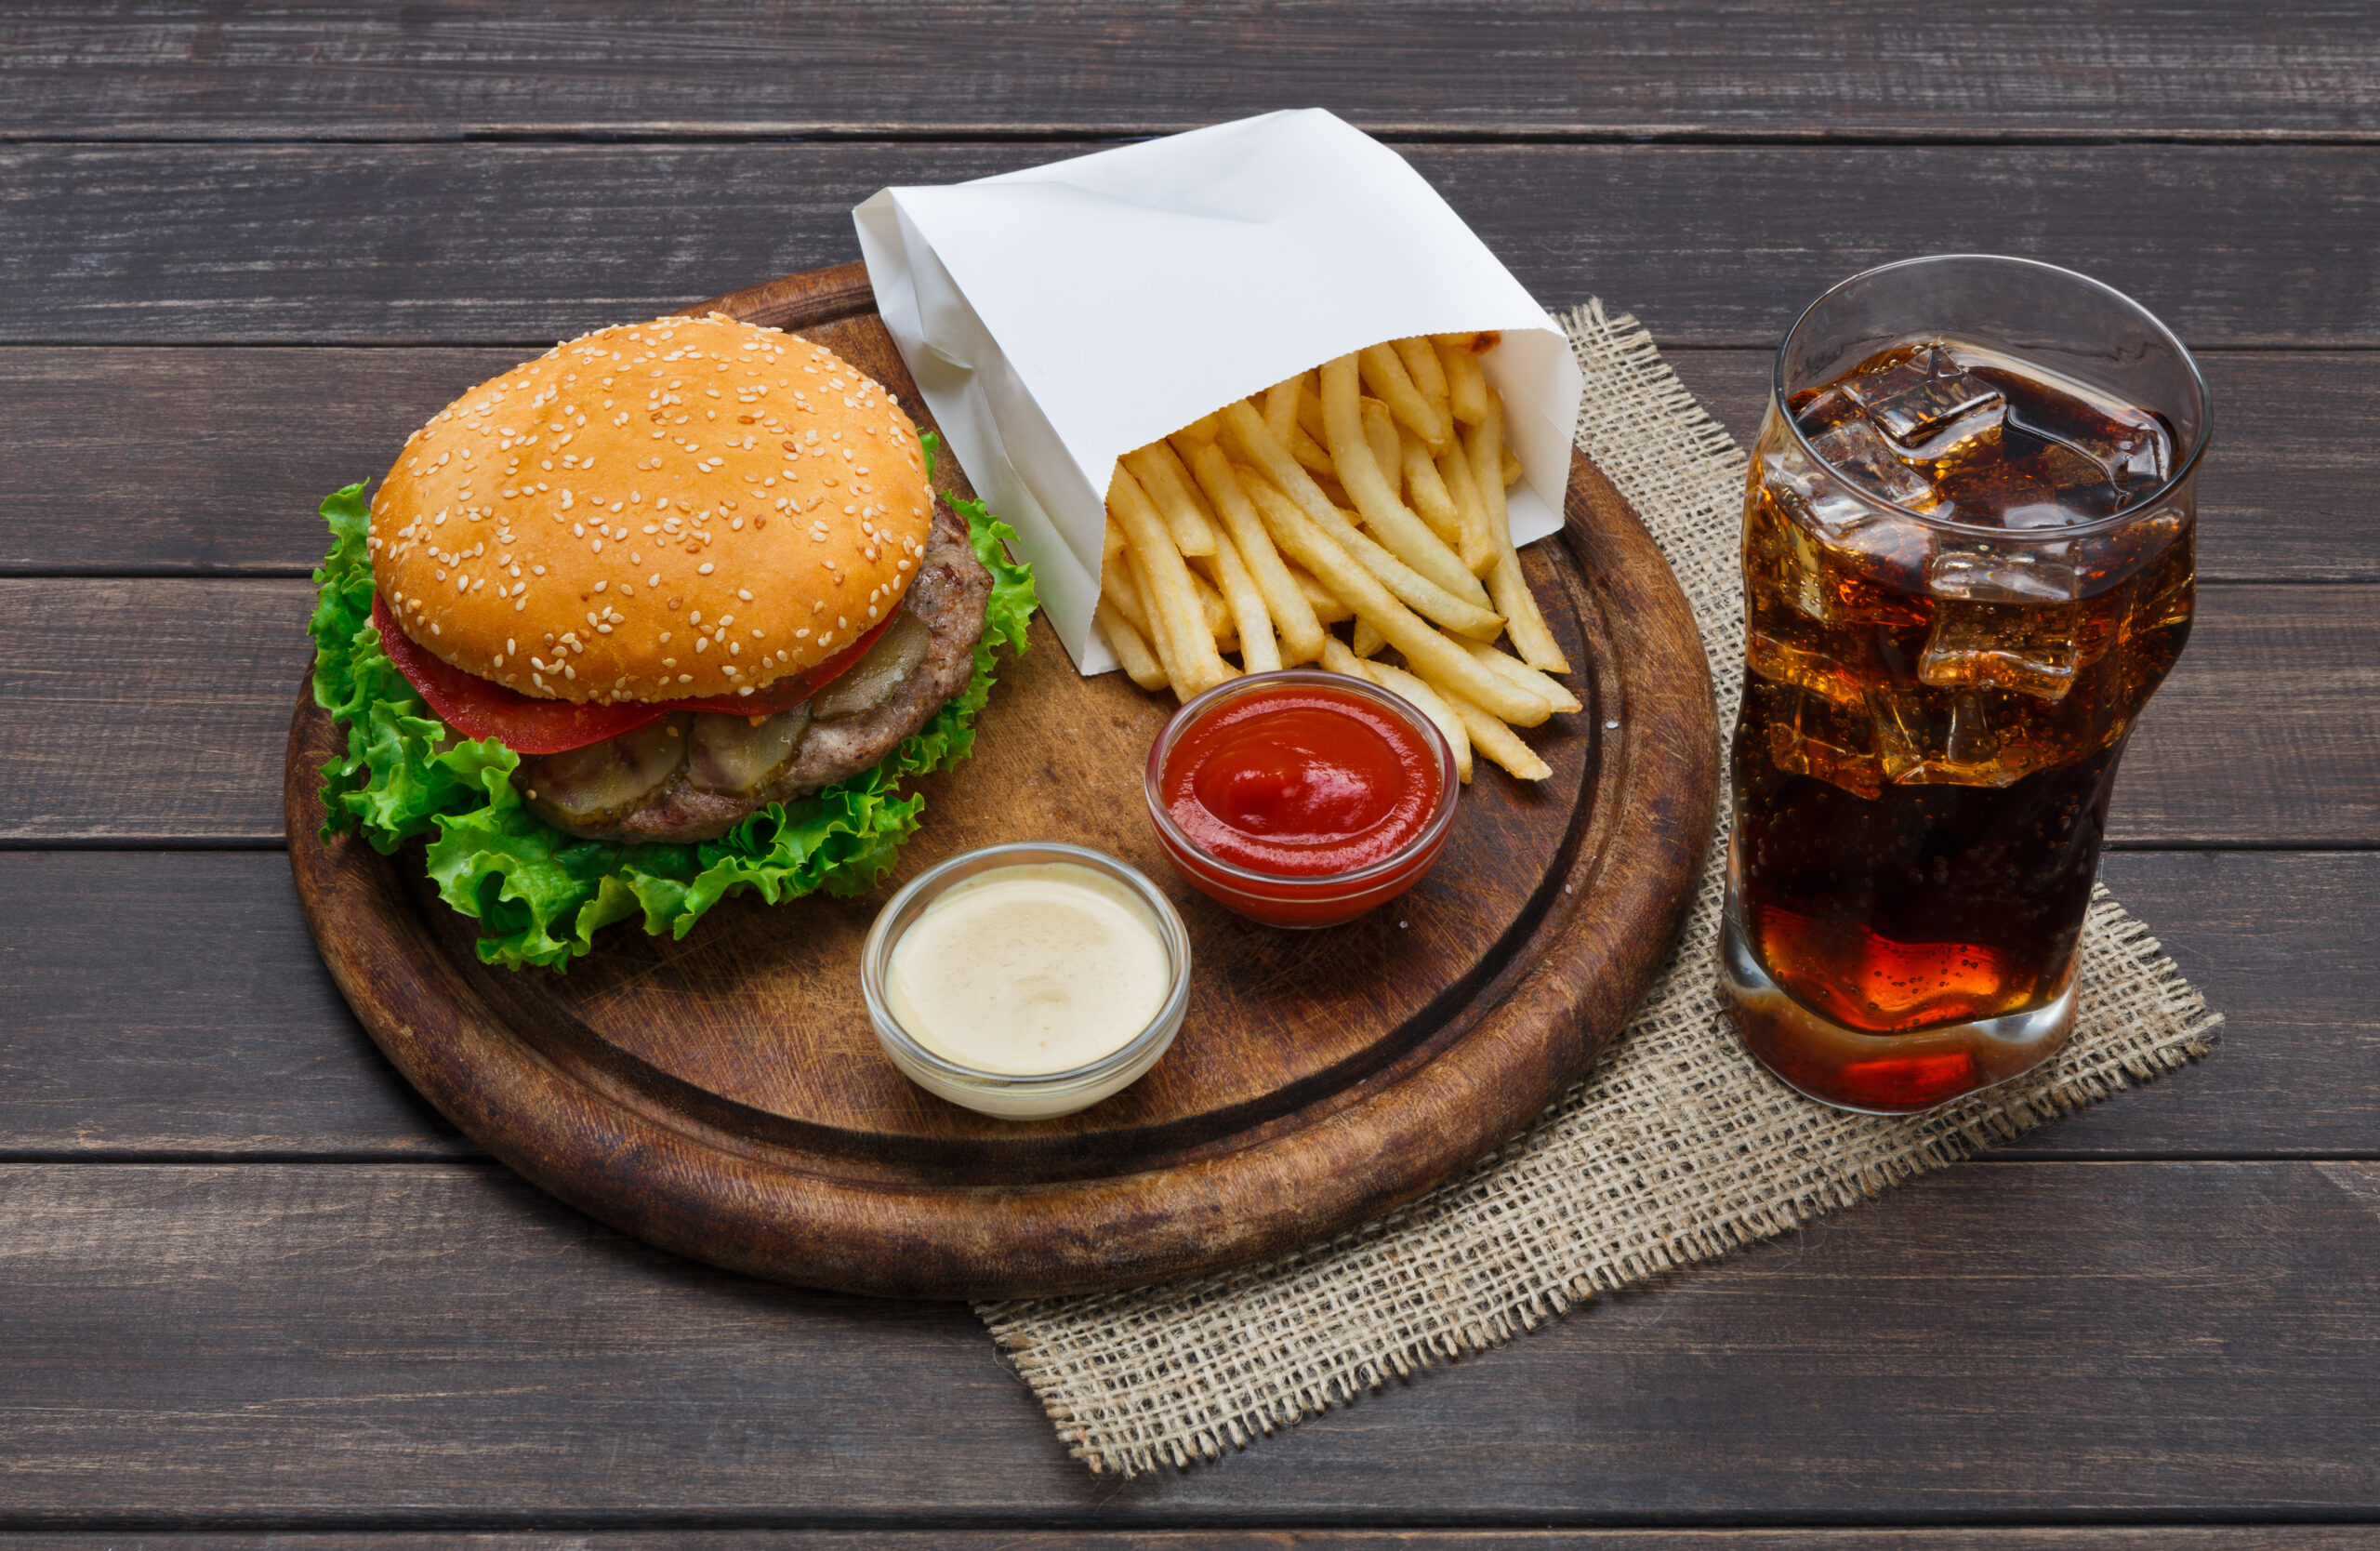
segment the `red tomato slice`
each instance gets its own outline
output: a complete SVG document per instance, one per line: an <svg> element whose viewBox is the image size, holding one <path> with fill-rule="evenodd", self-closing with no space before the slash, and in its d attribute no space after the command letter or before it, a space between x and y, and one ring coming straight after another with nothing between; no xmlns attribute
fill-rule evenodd
<svg viewBox="0 0 2380 1551"><path fill-rule="evenodd" d="M644 703L586 704L534 698L447 664L413 642L395 622L383 599L376 592L372 616L386 653L443 722L469 739L495 737L518 753L532 754L554 753L580 748L633 731L667 715L667 706Z"/></svg>
<svg viewBox="0 0 2380 1551"><path fill-rule="evenodd" d="M388 656L442 721L467 738L495 738L520 754L556 754L632 732L677 710L755 716L773 714L798 706L856 664L891 622L889 617L849 647L804 674L787 676L747 696L735 695L665 702L581 703L532 697L450 665L419 646L395 622L383 599L376 592L372 618Z"/></svg>

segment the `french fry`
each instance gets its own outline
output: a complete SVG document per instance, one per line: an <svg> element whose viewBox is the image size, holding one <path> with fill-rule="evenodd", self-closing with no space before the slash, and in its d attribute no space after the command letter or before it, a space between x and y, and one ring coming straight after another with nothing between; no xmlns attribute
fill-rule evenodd
<svg viewBox="0 0 2380 1551"><path fill-rule="evenodd" d="M1467 785L1472 781L1474 769L1472 742L1466 726L1439 692L1417 676L1397 668L1378 662L1365 661L1360 664L1366 675L1382 687L1407 699L1436 724L1453 749L1460 782Z"/></svg>
<svg viewBox="0 0 2380 1551"><path fill-rule="evenodd" d="M1455 446L1435 461L1444 484L1461 516L1461 529L1458 549L1461 559L1474 576L1483 576L1491 569L1497 557L1488 521L1473 474L1469 457L1459 437Z"/></svg>
<svg viewBox="0 0 2380 1551"><path fill-rule="evenodd" d="M1268 615L1289 663L1314 661L1320 656L1325 633L1313 607L1276 550L1261 518L1232 472L1230 461L1220 446L1211 442L1194 446L1189 453L1191 471L1237 550L1240 559L1263 599Z"/></svg>
<svg viewBox="0 0 2380 1551"><path fill-rule="evenodd" d="M1201 558L1215 554L1216 539L1212 523L1185 487L1170 447L1160 440L1126 454L1122 461L1164 518L1180 553L1185 558Z"/></svg>
<svg viewBox="0 0 2380 1551"><path fill-rule="evenodd" d="M1443 682L1433 682L1450 711L1463 723L1475 750L1522 780L1542 780L1551 776L1552 769L1503 722Z"/></svg>
<svg viewBox="0 0 2380 1551"><path fill-rule="evenodd" d="M1368 682L1370 676L1365 671L1367 666L1348 647L1334 637L1327 639L1320 665L1327 670Z"/></svg>
<svg viewBox="0 0 2380 1551"><path fill-rule="evenodd" d="M1405 507L1387 479L1402 470L1394 465L1385 473L1374 458L1362 424L1355 359L1351 355L1326 364L1321 369L1323 404L1329 448L1341 480L1376 540L1413 571L1457 598L1484 610L1489 596L1461 559ZM1457 625L1470 635L1480 632Z"/></svg>
<svg viewBox="0 0 2380 1551"><path fill-rule="evenodd" d="M1409 567L1358 525L1358 514L1334 506L1327 515L1315 516L1325 531L1408 606L1452 632L1471 638L1492 641L1501 632L1501 616L1446 591Z"/></svg>
<svg viewBox="0 0 2380 1551"><path fill-rule="evenodd" d="M1120 542L1121 530L1111 519L1108 525L1110 534L1117 540L1113 555L1104 563L1102 601L1112 601L1125 618L1145 639L1154 639L1154 634L1128 546Z"/></svg>
<svg viewBox="0 0 2380 1551"><path fill-rule="evenodd" d="M1374 466L1392 497L1399 494L1402 470L1402 431L1395 419L1378 399L1359 398L1358 404L1365 440L1372 455Z"/></svg>
<svg viewBox="0 0 2380 1551"><path fill-rule="evenodd" d="M1450 408L1453 418L1461 424L1476 426L1486 415L1487 386L1483 373L1470 346L1473 336L1436 336L1434 340L1448 384Z"/></svg>
<svg viewBox="0 0 2380 1551"><path fill-rule="evenodd" d="M1460 553L1464 530L1461 512L1455 503L1427 447L1408 431L1402 436L1399 448L1403 470L1405 491L1408 504L1439 538ZM1472 569L1465 557L1466 569Z"/></svg>
<svg viewBox="0 0 2380 1551"><path fill-rule="evenodd" d="M1169 677L1141 634L1104 595L1095 610L1095 617L1129 677L1144 691L1169 688Z"/></svg>
<svg viewBox="0 0 2380 1551"><path fill-rule="evenodd" d="M1191 589L1197 599L1200 616L1210 637L1221 639L1231 631L1231 619L1228 608L1218 586L1204 572L1214 565L1214 556L1203 556L1188 565L1188 578Z"/></svg>
<svg viewBox="0 0 2380 1551"><path fill-rule="evenodd" d="M1176 648L1173 622L1161 611L1148 616L1147 640L1158 662L1160 670L1180 701L1187 701L1192 692L1187 687L1190 677ZM1148 569L1135 551L1129 548L1123 552L1127 571L1132 575L1134 586L1144 601L1154 593L1148 580Z"/></svg>
<svg viewBox="0 0 2380 1551"><path fill-rule="evenodd" d="M1452 428L1413 381L1398 352L1386 344L1368 347L1356 353L1362 380L1399 423L1418 434L1434 451L1445 449Z"/></svg>
<svg viewBox="0 0 2380 1551"><path fill-rule="evenodd" d="M1258 401L1263 415L1276 438L1287 444L1289 432L1296 424L1296 404L1305 374L1300 373L1284 379L1269 388Z"/></svg>
<svg viewBox="0 0 2380 1551"><path fill-rule="evenodd" d="M1252 498L1264 489L1299 510L1347 550L1391 592L1421 614L1461 634L1492 641L1501 630L1501 616L1442 588L1411 568L1378 542L1357 532L1301 467L1279 445L1256 412L1243 401L1225 411L1226 436L1247 454L1259 478L1242 479ZM1333 583L1330 589L1352 605L1354 601ZM1359 448L1356 454L1368 465L1368 448ZM1265 512L1268 530L1273 527L1269 511Z"/></svg>
<svg viewBox="0 0 2380 1551"><path fill-rule="evenodd" d="M1520 725L1536 725L1552 715L1547 701L1512 686L1406 607L1325 529L1283 494L1258 482L1244 482L1279 545L1361 617L1369 620L1423 677L1458 689L1498 716Z"/></svg>
<svg viewBox="0 0 2380 1551"><path fill-rule="evenodd" d="M1299 426L1318 443L1327 444L1326 426L1315 374L1309 374L1302 382L1302 391L1295 409Z"/></svg>
<svg viewBox="0 0 2380 1551"><path fill-rule="evenodd" d="M1436 412L1451 419L1448 380L1435 349L1427 338L1416 336L1391 342L1414 385Z"/></svg>
<svg viewBox="0 0 2380 1551"><path fill-rule="evenodd" d="M1214 557L1221 591L1233 617L1244 671L1250 673L1276 670L1283 666L1267 604L1230 537L1223 536Z"/></svg>
<svg viewBox="0 0 2380 1551"><path fill-rule="evenodd" d="M1326 625L1339 623L1354 617L1353 609L1303 569L1293 567L1290 572L1293 581L1315 613L1318 621ZM1318 660L1321 652L1318 647L1316 657L1309 660ZM1324 641L1332 639L1325 632Z"/></svg>
<svg viewBox="0 0 2380 1551"><path fill-rule="evenodd" d="M1307 392L1306 383L1311 372L1288 378L1266 391L1262 402L1262 413L1274 435L1301 464L1320 476L1332 472L1327 450L1299 424L1298 408L1301 396ZM1217 412L1219 425L1223 411Z"/></svg>
<svg viewBox="0 0 2380 1551"><path fill-rule="evenodd" d="M1166 665L1178 693L1197 694L1237 673L1218 654L1201 599L1194 588L1193 577L1160 514L1128 468L1117 467L1108 491L1108 510L1122 527L1136 563L1141 567L1144 604L1150 615L1162 661L1170 640L1173 659Z"/></svg>
<svg viewBox="0 0 2380 1551"><path fill-rule="evenodd" d="M1514 731L1581 708L1580 697L1549 675L1569 669L1527 584L1512 536L1505 491L1524 471L1503 435L1503 407L1478 362L1501 337L1479 332L1394 339L1341 357L1202 418L1120 459L1109 493L1097 620L1128 674L1144 688L1169 686L1183 701L1242 671L1222 656L1235 651L1250 673L1309 660L1365 679L1409 700L1445 734L1466 784L1481 755L1523 779L1545 780L1552 770ZM1352 643L1343 643L1324 627L1352 619ZM1370 660L1391 646L1402 655L1403 668Z"/></svg>
<svg viewBox="0 0 2380 1551"><path fill-rule="evenodd" d="M1463 641L1464 647L1474 658L1497 672L1508 682L1547 699L1556 713L1577 712L1584 709L1577 696L1558 681L1541 673L1487 643Z"/></svg>
<svg viewBox="0 0 2380 1551"><path fill-rule="evenodd" d="M1507 628L1516 653L1529 667L1552 673L1570 670L1527 585L1511 536L1501 462L1503 450L1501 400L1490 391L1484 418L1465 437L1474 479L1497 551L1492 568L1488 574L1488 590L1507 620Z"/></svg>
<svg viewBox="0 0 2380 1551"><path fill-rule="evenodd" d="M1368 661L1331 637L1326 647L1322 665L1330 671L1366 680L1406 699L1433 722L1447 739L1454 754L1458 779L1462 784L1470 784L1474 771L1471 739L1463 723L1436 691L1420 678L1387 665Z"/></svg>

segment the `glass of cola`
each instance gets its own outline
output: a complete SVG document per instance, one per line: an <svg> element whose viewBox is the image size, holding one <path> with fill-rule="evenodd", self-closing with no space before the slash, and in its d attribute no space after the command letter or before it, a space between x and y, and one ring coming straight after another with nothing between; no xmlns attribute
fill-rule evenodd
<svg viewBox="0 0 2380 1551"><path fill-rule="evenodd" d="M2062 1046L2073 1027L2078 951L2118 763L2135 718L2171 669L2190 630L2194 580L2194 478L2211 430L2204 379L2174 335L2131 298L2073 272L2013 258L1951 254L1891 264L1844 281L1806 310L1778 348L1769 404L1750 471L1743 540L1748 670L1731 751L1732 831L1719 978L1735 1027L1752 1054L1792 1088L1844 1109L1913 1113L2018 1076Z"/></svg>

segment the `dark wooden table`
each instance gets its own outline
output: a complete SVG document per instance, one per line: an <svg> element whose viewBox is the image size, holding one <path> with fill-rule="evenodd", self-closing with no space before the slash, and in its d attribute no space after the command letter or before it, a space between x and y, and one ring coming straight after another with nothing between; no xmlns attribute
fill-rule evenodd
<svg viewBox="0 0 2380 1551"><path fill-rule="evenodd" d="M426 1545L477 1530L500 1545L1019 1546L1088 1530L1101 1545L1675 1548L2361 1546L2380 1512L2380 31L2367 5L1765 5L1713 0L1443 8L1401 5L691 6L48 4L0 5L0 1551L40 1545ZM1739 436L1755 424L1768 349L1800 303L1859 267L1932 249L2007 250L2076 266L2140 297L2202 353L2221 425L2203 484L2202 623L2128 758L2106 877L2231 1018L2207 1065L1731 1261L1589 1306L1554 1328L1184 1474L1096 1479L1069 1459L966 1308L828 1297L753 1283L646 1251L524 1187L410 1096L351 1022L299 922L281 847L277 775L325 490L384 471L403 433L457 391L564 335L855 254L848 208L884 183L949 181L1056 157L1082 145L1316 101L1395 141L1549 305L1596 295L1643 316L1688 383Z"/></svg>

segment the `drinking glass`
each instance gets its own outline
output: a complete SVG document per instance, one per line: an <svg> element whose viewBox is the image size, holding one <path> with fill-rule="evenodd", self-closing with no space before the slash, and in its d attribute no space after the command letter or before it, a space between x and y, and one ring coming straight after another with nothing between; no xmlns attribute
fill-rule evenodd
<svg viewBox="0 0 2380 1551"><path fill-rule="evenodd" d="M2194 481L2210 432L2207 388L2172 332L2131 298L2075 272L2016 258L1951 254L1895 263L1851 277L1815 301L1783 338L1749 480L1742 552L1747 614L1747 674L1729 760L1733 809L1719 979L1736 1029L1754 1056L1797 1091L1845 1109L1916 1112L2020 1075L2062 1046L2073 1026L2078 950L2118 764L2135 721L2184 647L2194 603Z"/></svg>

